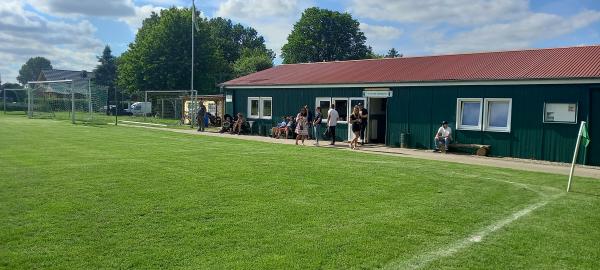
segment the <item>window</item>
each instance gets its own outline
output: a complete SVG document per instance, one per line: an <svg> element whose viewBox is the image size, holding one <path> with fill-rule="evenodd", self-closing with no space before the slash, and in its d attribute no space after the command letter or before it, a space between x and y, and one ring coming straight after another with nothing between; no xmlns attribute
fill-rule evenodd
<svg viewBox="0 0 600 270"><path fill-rule="evenodd" d="M260 117L259 110L259 98L257 97L249 97L248 100L248 113L247 117L250 118L258 118Z"/></svg>
<svg viewBox="0 0 600 270"><path fill-rule="evenodd" d="M316 104L315 108L318 107L322 108L320 110L323 118L322 122L325 123L327 120L327 114L331 104L331 98L327 97L319 97L317 98L316 99Z"/></svg>
<svg viewBox="0 0 600 270"><path fill-rule="evenodd" d="M484 117L485 121L484 128L485 131L510 132L511 128L511 107L512 99L491 98L489 99L485 99L485 111Z"/></svg>
<svg viewBox="0 0 600 270"><path fill-rule="evenodd" d="M457 101L457 129L464 130L481 130L481 119L482 103L482 99L478 98L458 98Z"/></svg>
<svg viewBox="0 0 600 270"><path fill-rule="evenodd" d="M348 99L346 98L332 98L333 103L335 104L335 108L337 111L339 115L339 121L343 122L347 121L348 111L349 106L348 105Z"/></svg>
<svg viewBox="0 0 600 270"><path fill-rule="evenodd" d="M543 123L569 123L573 124L577 123L577 103L544 103L544 114Z"/></svg>
<svg viewBox="0 0 600 270"><path fill-rule="evenodd" d="M265 119L271 119L272 117L272 98L270 97L261 97L260 100L260 118Z"/></svg>

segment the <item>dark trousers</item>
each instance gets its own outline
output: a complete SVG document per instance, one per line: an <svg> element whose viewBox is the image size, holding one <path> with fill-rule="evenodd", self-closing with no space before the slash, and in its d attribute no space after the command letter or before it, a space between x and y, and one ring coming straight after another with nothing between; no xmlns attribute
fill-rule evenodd
<svg viewBox="0 0 600 270"><path fill-rule="evenodd" d="M329 135L331 136L331 144L335 144L336 132L336 126L330 126L328 127L329 131Z"/></svg>
<svg viewBox="0 0 600 270"><path fill-rule="evenodd" d="M367 121L363 120L362 124L361 122L360 131L360 138L361 142L365 142L365 133L367 126Z"/></svg>

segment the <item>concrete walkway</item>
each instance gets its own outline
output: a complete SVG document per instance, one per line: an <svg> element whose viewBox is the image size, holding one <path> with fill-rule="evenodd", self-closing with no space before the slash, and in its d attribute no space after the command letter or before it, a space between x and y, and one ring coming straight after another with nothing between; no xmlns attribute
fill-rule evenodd
<svg viewBox="0 0 600 270"><path fill-rule="evenodd" d="M429 150L406 149L402 148L394 148L381 145L364 145L359 151L368 153L434 160L466 164L496 167L538 172L567 175L569 174L570 164L553 162L512 158L484 157L471 155L434 153ZM296 140L290 139L276 139L268 137L259 136L237 135L223 134L211 132L206 132L200 133L194 130L188 129L175 129L145 126L130 125L121 123L120 126L143 128L168 131L180 133L204 136L210 136L271 143L287 144L294 145ZM600 167L588 166L584 166L578 165L575 170L575 175L578 176L600 179ZM318 147L336 148L342 150L352 151L348 146L348 144L339 142L334 146L329 146L327 141ZM314 140L306 141L306 147L313 147Z"/></svg>

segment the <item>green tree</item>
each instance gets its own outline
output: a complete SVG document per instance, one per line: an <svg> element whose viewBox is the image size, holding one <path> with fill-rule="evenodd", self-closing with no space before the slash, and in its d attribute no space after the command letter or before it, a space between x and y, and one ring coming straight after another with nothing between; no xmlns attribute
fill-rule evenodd
<svg viewBox="0 0 600 270"><path fill-rule="evenodd" d="M16 79L23 85L27 84L28 81L33 81L38 79L39 75L43 69L52 69L51 62L47 59L43 57L33 57L28 60L21 68L19 71L19 74Z"/></svg>
<svg viewBox="0 0 600 270"><path fill-rule="evenodd" d="M135 38L134 42L129 45L129 49L119 58L117 70L117 85L130 93L146 90L156 90L189 89L191 72L191 9L187 8L182 9L174 7L160 11L160 14L153 13L149 18L145 19ZM226 62L218 52L211 37L206 19L199 18L194 36L195 40L194 83L195 88L203 93L211 93L216 91L217 78L228 70Z"/></svg>
<svg viewBox="0 0 600 270"><path fill-rule="evenodd" d="M243 51L241 56L235 62L233 66L234 72L235 77L243 76L266 69L273 67L273 60L274 56L266 51L257 48L253 49L247 49L246 47Z"/></svg>
<svg viewBox="0 0 600 270"><path fill-rule="evenodd" d="M385 58L395 58L402 57L403 55L399 53L398 52L395 48L391 48L386 55Z"/></svg>
<svg viewBox="0 0 600 270"><path fill-rule="evenodd" d="M369 46L365 45L366 39L364 33L360 31L359 22L353 18L349 13L342 13L314 7L306 9L288 37L287 42L282 48L282 57L284 63L316 62L339 60L351 60L368 58L371 54L372 50Z"/></svg>
<svg viewBox="0 0 600 270"><path fill-rule="evenodd" d="M97 85L102 85L107 87L107 97L106 104L107 108L110 108L110 101L115 99L115 87L117 67L116 60L115 56L113 56L110 48L107 44L103 51L101 56L97 57L99 63L94 70L94 74L95 76L94 80ZM109 115L110 114L110 110L106 110L106 114Z"/></svg>

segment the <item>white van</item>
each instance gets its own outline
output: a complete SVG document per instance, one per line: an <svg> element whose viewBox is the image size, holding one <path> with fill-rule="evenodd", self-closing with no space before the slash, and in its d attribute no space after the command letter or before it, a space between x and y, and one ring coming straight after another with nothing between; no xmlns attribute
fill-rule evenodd
<svg viewBox="0 0 600 270"><path fill-rule="evenodd" d="M152 111L152 106L151 102L134 102L127 111L129 113L133 115L150 115Z"/></svg>

